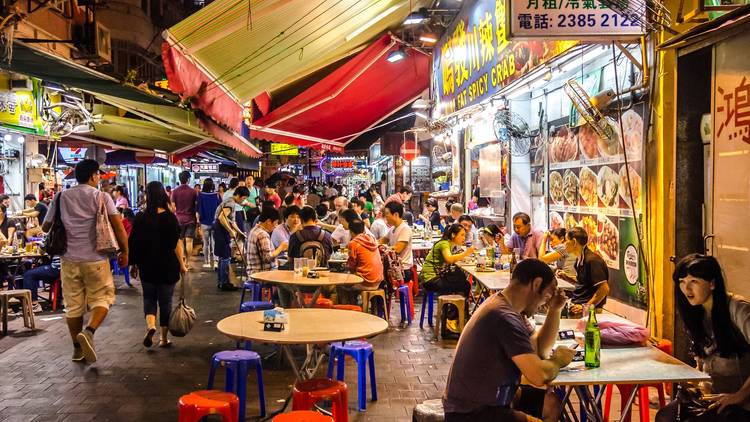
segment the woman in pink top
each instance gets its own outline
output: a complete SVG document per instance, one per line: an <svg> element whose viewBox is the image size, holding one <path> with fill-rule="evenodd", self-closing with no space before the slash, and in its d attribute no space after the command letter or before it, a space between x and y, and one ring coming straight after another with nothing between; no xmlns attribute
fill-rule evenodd
<svg viewBox="0 0 750 422"><path fill-rule="evenodd" d="M124 188L121 186L116 186L113 191L113 195L115 200L115 208L129 208L129 204L128 200L125 196Z"/></svg>

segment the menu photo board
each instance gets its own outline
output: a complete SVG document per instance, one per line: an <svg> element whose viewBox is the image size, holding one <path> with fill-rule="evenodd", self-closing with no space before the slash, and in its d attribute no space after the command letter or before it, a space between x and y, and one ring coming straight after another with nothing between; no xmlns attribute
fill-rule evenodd
<svg viewBox="0 0 750 422"><path fill-rule="evenodd" d="M622 113L622 132L615 116L606 117L614 132L612 139L603 140L587 125L571 129L567 118L552 122L547 148L548 160L547 189L549 208L549 229L563 228L569 229L575 226L582 227L588 234L590 248L600 254L610 269L610 295L629 305L643 308L647 307L647 292L642 275L637 226L640 222L643 207L642 154L645 131L643 102Z"/></svg>

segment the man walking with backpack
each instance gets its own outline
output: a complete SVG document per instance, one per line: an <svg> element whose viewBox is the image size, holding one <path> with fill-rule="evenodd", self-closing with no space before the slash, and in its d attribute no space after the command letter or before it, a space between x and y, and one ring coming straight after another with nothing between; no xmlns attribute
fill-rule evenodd
<svg viewBox="0 0 750 422"><path fill-rule="evenodd" d="M115 207L111 196L97 189L100 180L99 165L95 160L87 159L78 163L75 167L75 175L78 185L58 194L50 207L43 224L43 230L48 232L52 226L58 212L67 237L66 251L61 255L61 277L67 323L74 347L73 361L93 363L97 360L93 337L97 329L107 316L109 307L115 302L115 288L108 257L96 250L97 240L97 214L102 201L119 246L117 263L121 268L128 265L128 241L121 217ZM83 317L88 308L91 314L89 321L84 330Z"/></svg>

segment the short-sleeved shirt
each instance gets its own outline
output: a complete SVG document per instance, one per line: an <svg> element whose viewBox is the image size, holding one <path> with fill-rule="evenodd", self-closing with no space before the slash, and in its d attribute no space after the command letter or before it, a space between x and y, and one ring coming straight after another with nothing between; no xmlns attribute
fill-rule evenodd
<svg viewBox="0 0 750 422"><path fill-rule="evenodd" d="M413 265L412 242L412 228L403 220L400 226L392 228L389 234L389 246L394 247L399 242L406 242L407 244L399 255L404 268L411 268Z"/></svg>
<svg viewBox="0 0 750 422"><path fill-rule="evenodd" d="M541 231L535 230L531 230L528 236L522 237L515 233L512 234L510 240L506 243L506 247L513 251L513 249L520 249L522 258L524 259L531 258L538 258L538 252L542 242L543 234Z"/></svg>
<svg viewBox="0 0 750 422"><path fill-rule="evenodd" d="M253 186L248 188L249 190L249 195L246 201L252 206L256 207L260 204L258 204L258 199L260 196L260 192L257 186Z"/></svg>
<svg viewBox="0 0 750 422"><path fill-rule="evenodd" d="M425 282L430 280L436 277L439 269L445 266L444 251L451 251L451 245L449 240L439 240L433 247L428 254L422 267L422 270L419 275L420 281Z"/></svg>
<svg viewBox="0 0 750 422"><path fill-rule="evenodd" d="M519 385L521 372L513 361L512 357L525 354L535 353L530 339L533 331L524 317L513 309L503 295L499 293L488 298L472 317L462 333L457 346L454 359L449 374L443 401L445 413L470 413L486 406L496 406L498 390L505 385Z"/></svg>
<svg viewBox="0 0 750 422"><path fill-rule="evenodd" d="M271 240L274 248L278 248L283 242L289 242L291 234L291 231L287 224L281 224L274 229L271 235Z"/></svg>
<svg viewBox="0 0 750 422"><path fill-rule="evenodd" d="M55 219L56 203L62 197L60 204L61 217L67 236L67 250L61 259L76 262L94 262L108 259L106 255L101 254L96 251L96 216L99 205L99 196L104 194L104 202L108 215L117 215L118 213L111 196L87 184L80 184L58 194L54 199L44 221L51 224Z"/></svg>
<svg viewBox="0 0 750 422"><path fill-rule="evenodd" d="M198 194L195 189L185 184L183 184L174 189L172 193L172 201L175 205L177 221L181 225L192 224L196 224L196 207Z"/></svg>
<svg viewBox="0 0 750 422"><path fill-rule="evenodd" d="M387 224L383 218L379 218L372 221L370 229L374 236L379 240L388 235L389 231Z"/></svg>
<svg viewBox="0 0 750 422"><path fill-rule="evenodd" d="M34 206L34 210L38 212L39 213L37 217L38 221L44 221L45 218L48 211L48 207L44 204L40 202L39 202Z"/></svg>
<svg viewBox="0 0 750 422"><path fill-rule="evenodd" d="M220 214L225 208L229 208L235 210L236 203L231 195L228 199L223 200L221 204L216 210L214 218L216 220L218 220ZM235 221L235 212L230 212L227 216L228 221ZM226 194L225 197L226 198Z"/></svg>
<svg viewBox="0 0 750 422"><path fill-rule="evenodd" d="M575 266L577 277L575 288L571 296L571 301L576 304L583 304L588 302L594 295L601 284L607 282L609 278L609 274L607 266L603 259L595 252L584 246L583 257L576 262ZM606 302L606 298L595 306L602 307Z"/></svg>
<svg viewBox="0 0 750 422"><path fill-rule="evenodd" d="M442 232L441 216L439 212L440 211L435 210L431 213L430 218L430 222L431 228L435 228L436 227L441 229Z"/></svg>
<svg viewBox="0 0 750 422"><path fill-rule="evenodd" d="M129 204L128 199L124 196L120 196L115 202L116 209L117 208L129 208Z"/></svg>
<svg viewBox="0 0 750 422"><path fill-rule="evenodd" d="M247 257L248 273L249 274L265 270L270 270L274 264L275 259L272 256L273 248L270 235L262 226L256 225L249 234L248 239Z"/></svg>
<svg viewBox="0 0 750 422"><path fill-rule="evenodd" d="M560 254L560 258L556 261L556 265L558 270L562 270L565 275L569 278L573 280L577 279L577 273L575 267L576 257L568 253L568 252L564 244L560 244L552 249L559 254Z"/></svg>

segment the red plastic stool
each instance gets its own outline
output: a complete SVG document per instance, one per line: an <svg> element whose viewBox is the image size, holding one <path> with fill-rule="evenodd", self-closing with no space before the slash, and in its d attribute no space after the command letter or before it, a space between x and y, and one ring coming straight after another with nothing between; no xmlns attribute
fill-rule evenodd
<svg viewBox="0 0 750 422"><path fill-rule="evenodd" d="M333 308L333 300L322 297L318 297L314 308L318 308L329 309ZM312 294L304 294L305 305L309 305L312 300Z"/></svg>
<svg viewBox="0 0 750 422"><path fill-rule="evenodd" d="M335 422L348 422L348 396L347 387L344 382L327 379L312 379L298 382L294 385L293 396L293 410L309 410L318 402L325 400L331 400L332 404L332 415Z"/></svg>
<svg viewBox="0 0 750 422"><path fill-rule="evenodd" d="M347 305L339 304L337 305L333 305L333 309L344 310L348 310L353 311L362 312L362 308L360 306L356 305Z"/></svg>
<svg viewBox="0 0 750 422"><path fill-rule="evenodd" d="M653 388L657 389L659 401L659 408L663 408L666 404L665 393L665 384L650 384L646 385L641 385L637 393L640 417L640 422L650 422L648 389ZM613 384L605 386L605 399L603 413L604 420L609 420L610 409L613 389ZM621 412L625 410L624 407L628 398L632 393L634 386L618 384L616 385L621 396ZM668 354L672 355L672 343L667 340L660 340L656 347L660 350ZM631 420L630 408L621 419L622 421Z"/></svg>
<svg viewBox="0 0 750 422"><path fill-rule="evenodd" d="M223 421L230 422L238 422L239 400L235 394L213 390L200 390L181 396L178 403L179 415L178 422L198 422L204 417L214 414L221 415Z"/></svg>
<svg viewBox="0 0 750 422"><path fill-rule="evenodd" d="M285 414L281 414L273 418L272 422L334 422L334 419L330 417L314 411L294 411Z"/></svg>

